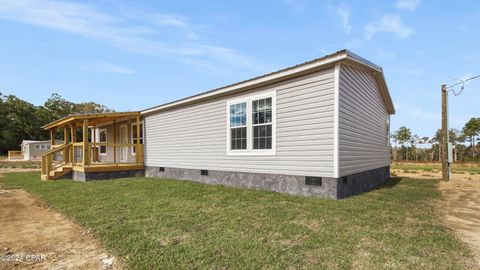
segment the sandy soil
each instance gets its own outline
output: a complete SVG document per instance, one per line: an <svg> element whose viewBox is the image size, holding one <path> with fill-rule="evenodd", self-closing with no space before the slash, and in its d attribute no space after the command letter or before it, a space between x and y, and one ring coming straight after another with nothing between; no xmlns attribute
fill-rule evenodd
<svg viewBox="0 0 480 270"><path fill-rule="evenodd" d="M453 174L451 182L440 182L439 188L442 193L442 202L443 208L446 218L446 225L450 228L466 243L467 243L472 251L480 269L480 175L471 175L466 173L464 174ZM393 170L397 176L404 177L409 177L419 179L441 179L441 173L426 172L420 171L413 173L404 173L403 170Z"/></svg>
<svg viewBox="0 0 480 270"><path fill-rule="evenodd" d="M117 269L121 268L105 251L97 241L80 227L58 213L47 207L23 190L0 190L0 269Z"/></svg>
<svg viewBox="0 0 480 270"><path fill-rule="evenodd" d="M455 231L460 238L469 245L472 251L480 269L480 180L459 180L448 182L440 182L440 190L442 191L443 195L444 210L446 215L446 221L448 226Z"/></svg>
<svg viewBox="0 0 480 270"><path fill-rule="evenodd" d="M405 173L403 169L393 169L391 170L392 176L407 177L418 179L441 179L441 172L432 172L428 171L416 170L412 173ZM453 182L458 181L469 181L471 180L480 181L480 174L470 174L467 172L463 173L456 173L452 174L452 178Z"/></svg>

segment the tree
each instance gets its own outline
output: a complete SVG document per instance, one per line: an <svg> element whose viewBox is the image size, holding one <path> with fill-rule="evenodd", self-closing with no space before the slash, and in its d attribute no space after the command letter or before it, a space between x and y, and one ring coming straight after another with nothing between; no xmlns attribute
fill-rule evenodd
<svg viewBox="0 0 480 270"><path fill-rule="evenodd" d="M108 108L104 105L99 104L92 102L86 102L84 103L76 104L74 107L75 114L76 113L85 113L83 114L90 113L98 113L113 112L114 110Z"/></svg>
<svg viewBox="0 0 480 270"><path fill-rule="evenodd" d="M410 129L404 126L401 126L395 133L395 135L399 143L403 146L405 145L405 143L410 141L412 136L411 131ZM407 146L406 153L405 157L408 162L408 144Z"/></svg>
<svg viewBox="0 0 480 270"><path fill-rule="evenodd" d="M457 161L458 155L458 143L460 143L464 141L464 138L459 130L455 129L450 129L449 132L449 142L451 142L453 146L454 160L455 161Z"/></svg>
<svg viewBox="0 0 480 270"><path fill-rule="evenodd" d="M112 111L112 110L103 105L92 102L81 103L77 104L66 100L56 93L52 94L50 98L45 102L44 106L36 106L13 95L4 95L0 92L0 152L4 153L9 150L18 149L23 139L40 140L44 140L49 138L49 134L41 128L43 125L71 114L80 113L98 113Z"/></svg>
<svg viewBox="0 0 480 270"><path fill-rule="evenodd" d="M419 160L418 159L418 153L416 145L421 142L421 138L416 134L415 134L411 136L409 141L411 145L411 146L415 151L415 161Z"/></svg>
<svg viewBox="0 0 480 270"><path fill-rule="evenodd" d="M395 161L396 160L397 160L397 134L395 131L394 133L390 135L391 139L393 139L394 143L393 157Z"/></svg>
<svg viewBox="0 0 480 270"><path fill-rule="evenodd" d="M53 93L49 99L44 103L44 107L49 111L49 122L53 121L57 119L61 118L74 113L75 111L74 109L75 103L68 101L63 98L57 93Z"/></svg>
<svg viewBox="0 0 480 270"><path fill-rule="evenodd" d="M471 118L465 125L462 130L464 135L467 140L470 141L472 158L473 160L475 157L475 142L476 136L478 136L480 132L480 118Z"/></svg>

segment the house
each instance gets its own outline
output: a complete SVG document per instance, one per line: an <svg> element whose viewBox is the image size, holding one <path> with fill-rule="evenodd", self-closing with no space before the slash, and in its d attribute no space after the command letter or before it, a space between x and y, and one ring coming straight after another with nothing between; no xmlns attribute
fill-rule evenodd
<svg viewBox="0 0 480 270"><path fill-rule="evenodd" d="M144 148L140 164L137 155L136 166L142 166L146 176L182 179L237 187L262 189L299 195L335 198L343 198L366 191L386 181L389 177L389 118L395 111L383 73L380 67L346 50L295 66L145 110L139 113L134 122L128 122L124 131L105 123L107 131L100 140L96 140L81 149L106 152L105 160L110 160L121 151ZM88 128L99 133L99 122L83 122L84 140L88 140ZM83 180L94 179L110 175L84 175ZM95 156L89 164L102 163L102 158ZM129 126L133 132L128 138L122 138L122 132L128 133ZM119 146L117 152L104 148Z"/></svg>
<svg viewBox="0 0 480 270"><path fill-rule="evenodd" d="M40 160L42 155L50 150L51 144L50 140L45 140L41 141L35 140L23 140L20 146L22 151L9 151L9 160L22 160L31 161ZM61 143L60 141L56 143Z"/></svg>

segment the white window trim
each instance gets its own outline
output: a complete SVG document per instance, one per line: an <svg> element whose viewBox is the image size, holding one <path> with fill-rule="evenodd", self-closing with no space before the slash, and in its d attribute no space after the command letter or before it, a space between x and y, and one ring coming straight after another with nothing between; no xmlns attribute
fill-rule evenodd
<svg viewBox="0 0 480 270"><path fill-rule="evenodd" d="M226 125L227 133L226 139L227 143L226 156L239 156L276 155L276 122L277 118L276 111L276 102L277 90L258 94L244 96L234 99L227 101L226 107L227 113ZM252 107L252 100L264 99L265 98L272 98L272 117L273 119L271 124L272 126L272 149L253 149L253 136L252 113L251 111ZM230 121L230 105L236 104L246 102L247 118L247 149L231 150L231 143L230 136L231 132Z"/></svg>
<svg viewBox="0 0 480 270"><path fill-rule="evenodd" d="M38 145L35 145L35 150L41 150L41 148L40 144L36 144Z"/></svg>
<svg viewBox="0 0 480 270"><path fill-rule="evenodd" d="M106 128L97 128L96 136L95 141L101 143L107 143L108 141L108 129ZM98 146L98 154L102 156L106 156L108 152L108 150L106 146L105 148L105 153L101 153L101 146ZM105 131L106 137L106 141L103 141L105 142L100 141L100 133L103 131Z"/></svg>
<svg viewBox="0 0 480 270"><path fill-rule="evenodd" d="M133 136L134 133L132 132L134 131L133 127L136 126L136 122L132 122L131 125L131 141L132 145L134 143L133 140L134 139ZM143 136L141 137L142 141L144 140L145 130L143 130L145 125L144 125L143 121L140 121L140 123L142 131ZM131 148L131 153L134 157L136 155L136 151L135 147L133 145ZM134 152L134 148L135 150Z"/></svg>

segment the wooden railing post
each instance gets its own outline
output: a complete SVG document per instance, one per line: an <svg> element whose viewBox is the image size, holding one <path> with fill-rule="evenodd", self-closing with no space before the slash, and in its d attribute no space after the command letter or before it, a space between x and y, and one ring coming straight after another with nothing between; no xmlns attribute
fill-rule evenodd
<svg viewBox="0 0 480 270"><path fill-rule="evenodd" d="M53 128L51 129L50 130L50 135L51 149L53 149L56 142L56 138L55 140L56 134L56 130L57 129Z"/></svg>
<svg viewBox="0 0 480 270"><path fill-rule="evenodd" d="M136 161L137 165L139 164L141 159L140 156L141 155L140 152L140 117L138 114L136 117L136 149L135 153L136 157Z"/></svg>
<svg viewBox="0 0 480 270"><path fill-rule="evenodd" d="M113 120L113 144L114 142L113 149L113 162L114 164L118 163L116 161L116 144L115 146L116 142L116 122L117 121Z"/></svg>
<svg viewBox="0 0 480 270"><path fill-rule="evenodd" d="M46 157L44 154L41 158L41 173L42 175L46 175L46 171L45 173L46 167Z"/></svg>
<svg viewBox="0 0 480 270"><path fill-rule="evenodd" d="M83 122L83 157L82 162L84 166L89 165L90 163L89 147L88 138L88 121L86 118Z"/></svg>
<svg viewBox="0 0 480 270"><path fill-rule="evenodd" d="M75 162L75 158L74 153L75 155L75 149L73 145L76 141L76 125L74 122L70 127L71 138L72 146L70 150L70 159L73 164Z"/></svg>
<svg viewBox="0 0 480 270"><path fill-rule="evenodd" d="M50 178L50 173L52 166L52 156L51 154L47 154L46 169L46 180L49 180Z"/></svg>
<svg viewBox="0 0 480 270"><path fill-rule="evenodd" d="M69 130L68 126L65 126L64 129L64 145L68 145L69 143L68 128ZM67 146L64 150L64 160L65 164L69 163L70 161L69 149Z"/></svg>

